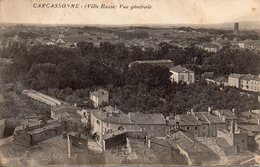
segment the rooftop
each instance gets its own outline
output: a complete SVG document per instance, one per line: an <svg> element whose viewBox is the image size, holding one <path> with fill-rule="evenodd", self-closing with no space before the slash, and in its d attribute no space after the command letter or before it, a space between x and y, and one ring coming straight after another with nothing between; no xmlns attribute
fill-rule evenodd
<svg viewBox="0 0 260 167"><path fill-rule="evenodd" d="M51 110L52 110L54 114L58 114L68 112L75 112L76 113L77 112L77 108L73 106L69 105L57 105L51 108Z"/></svg>
<svg viewBox="0 0 260 167"><path fill-rule="evenodd" d="M108 95L108 91L102 89L99 89L97 90L89 93L94 96L99 97L106 95Z"/></svg>
<svg viewBox="0 0 260 167"><path fill-rule="evenodd" d="M93 110L91 112L96 118L105 122L115 123L130 124L131 122L127 114L124 114L122 111L112 107L108 106L102 108Z"/></svg>
<svg viewBox="0 0 260 167"><path fill-rule="evenodd" d="M129 115L132 123L139 124L166 124L166 122L164 116L161 114L144 114L136 112L137 113L131 112L130 111Z"/></svg>
<svg viewBox="0 0 260 167"><path fill-rule="evenodd" d="M174 64L172 60L168 59L165 59L161 60L146 60L142 61L138 60L140 61L135 61L129 64L129 68L130 68L135 64L154 64L161 65L159 64L167 65L165 64L169 65L173 65Z"/></svg>
<svg viewBox="0 0 260 167"><path fill-rule="evenodd" d="M226 120L227 119L238 119L234 112L230 111L232 110L224 109L226 110L213 110L212 113L218 116L224 116Z"/></svg>
<svg viewBox="0 0 260 167"><path fill-rule="evenodd" d="M241 78L242 76L242 74L233 73L228 76L230 77L237 78Z"/></svg>
<svg viewBox="0 0 260 167"><path fill-rule="evenodd" d="M171 138L173 139L172 142L176 142L182 149L189 153L194 153L207 152L211 152L211 150L209 148L198 141L190 134L186 132L179 131L173 134L172 134Z"/></svg>
<svg viewBox="0 0 260 167"><path fill-rule="evenodd" d="M107 133L104 135L103 136L103 140L105 140L113 137L116 136L124 134L128 133L127 132L127 130L118 130L114 131L110 132L112 133Z"/></svg>
<svg viewBox="0 0 260 167"><path fill-rule="evenodd" d="M206 122L210 124L213 123L213 124L220 123L225 123L225 121L216 115L213 114L208 112L196 112L195 114L198 118L199 121L206 123Z"/></svg>
<svg viewBox="0 0 260 167"><path fill-rule="evenodd" d="M184 72L194 72L186 68L179 66L173 66L175 67L171 67L170 70L171 71L179 73Z"/></svg>
<svg viewBox="0 0 260 167"><path fill-rule="evenodd" d="M260 77L254 75L248 74L240 74L232 73L234 74L230 74L229 77L237 78L241 78L240 79L249 81L252 80L256 81L260 81Z"/></svg>
<svg viewBox="0 0 260 167"><path fill-rule="evenodd" d="M174 118L175 119L170 119L167 121L169 125L181 125L194 126L203 124L218 123L225 123L225 120L222 119L222 115L223 116L227 119L237 119L236 116L235 117L231 111L231 113L231 115L228 111L230 111L230 110L213 110L211 113L207 112L196 112L185 114L176 115ZM216 114L213 112L220 113L222 114Z"/></svg>
<svg viewBox="0 0 260 167"><path fill-rule="evenodd" d="M94 110L91 112L96 118L105 122L115 123L124 124L166 124L166 122L163 115L161 114L150 114L134 113L133 112L126 114L122 112L122 111L112 107L108 106L103 108Z"/></svg>
<svg viewBox="0 0 260 167"><path fill-rule="evenodd" d="M170 119L167 121L169 125L200 125L200 123L196 118L195 116L191 114L189 115L185 114L181 114L181 115L174 116L176 117L174 119Z"/></svg>
<svg viewBox="0 0 260 167"><path fill-rule="evenodd" d="M54 122L46 124L41 127L30 131L31 134L35 134L40 133L46 130L58 128L56 127L60 127L60 123L57 121L58 122Z"/></svg>

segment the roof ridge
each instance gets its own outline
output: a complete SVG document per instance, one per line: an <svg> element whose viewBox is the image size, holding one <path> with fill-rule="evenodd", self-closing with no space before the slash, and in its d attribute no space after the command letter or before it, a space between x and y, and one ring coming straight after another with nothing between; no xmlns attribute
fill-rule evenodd
<svg viewBox="0 0 260 167"><path fill-rule="evenodd" d="M192 139L182 132L180 130L181 135L182 134L187 138L193 143L195 143Z"/></svg>
<svg viewBox="0 0 260 167"><path fill-rule="evenodd" d="M206 119L209 124L211 124L211 123L208 119L204 114L203 112L202 114L205 119Z"/></svg>

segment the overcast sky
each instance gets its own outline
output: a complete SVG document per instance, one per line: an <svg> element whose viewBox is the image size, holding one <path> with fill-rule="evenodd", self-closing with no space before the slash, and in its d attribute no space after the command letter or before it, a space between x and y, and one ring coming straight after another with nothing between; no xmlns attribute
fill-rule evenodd
<svg viewBox="0 0 260 167"><path fill-rule="evenodd" d="M58 23L61 24L105 24L109 25L116 24L210 24L230 22L241 21L260 21L260 0L0 0L0 23L19 23L52 24ZM122 4L131 6L135 4L138 5L151 5L153 9L145 10L138 9L134 10L110 9L86 9L82 8L78 9L54 9L34 8L32 7L34 3L78 3L82 6L93 3L99 4L106 4L117 5Z"/></svg>

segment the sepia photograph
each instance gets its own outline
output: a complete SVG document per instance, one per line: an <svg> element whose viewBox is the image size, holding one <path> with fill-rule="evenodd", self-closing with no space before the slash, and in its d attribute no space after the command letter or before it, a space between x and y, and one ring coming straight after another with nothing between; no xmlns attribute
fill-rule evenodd
<svg viewBox="0 0 260 167"><path fill-rule="evenodd" d="M243 166L260 166L260 0L84 0L0 0L0 167L16 167L103 166Z"/></svg>

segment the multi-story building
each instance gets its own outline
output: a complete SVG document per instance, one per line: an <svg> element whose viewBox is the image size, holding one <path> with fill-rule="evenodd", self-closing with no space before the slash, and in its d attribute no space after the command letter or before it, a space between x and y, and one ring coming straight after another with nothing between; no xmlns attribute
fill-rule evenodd
<svg viewBox="0 0 260 167"><path fill-rule="evenodd" d="M211 52L216 53L220 51L223 47L222 45L214 43L204 43L196 46L200 47L199 48L204 50L208 52Z"/></svg>
<svg viewBox="0 0 260 167"><path fill-rule="evenodd" d="M98 107L103 105L107 103L108 103L109 98L109 94L108 91L101 89L99 89L93 92L90 92L90 99L94 107L94 108L98 108Z"/></svg>
<svg viewBox="0 0 260 167"><path fill-rule="evenodd" d="M237 122L237 118L233 112L229 110L211 110L211 108L206 112L195 112L191 111L186 114L177 115L173 118L166 118L168 127L166 130L168 135L172 134L173 132L181 130L182 131L187 132L197 137L216 137L217 135L217 130L221 130L225 129L226 130L230 129L231 125L231 123L236 122Z"/></svg>
<svg viewBox="0 0 260 167"><path fill-rule="evenodd" d="M98 135L97 140L101 140L102 135L111 133L114 131L126 129L124 130L130 130L146 131L148 135L154 136L157 137L164 137L166 132L165 130L166 124L165 117L161 114L151 114L133 113L131 112L127 114L123 113L122 111L112 107L109 106L98 109L90 111L91 117L91 126L92 134L96 135L97 137Z"/></svg>
<svg viewBox="0 0 260 167"><path fill-rule="evenodd" d="M175 67L171 67L170 70L171 74L172 74L170 78L172 82L174 81L178 83L179 82L181 81L186 83L189 84L194 83L195 81L195 76L194 72L186 68L179 66L173 66Z"/></svg>
<svg viewBox="0 0 260 167"><path fill-rule="evenodd" d="M258 76L247 74L230 74L228 78L228 85L231 86L244 90L249 91L256 92L260 92L260 77Z"/></svg>
<svg viewBox="0 0 260 167"><path fill-rule="evenodd" d="M237 43L238 46L243 49L248 49L253 50L260 51L260 40L243 40L245 41L241 41Z"/></svg>

